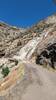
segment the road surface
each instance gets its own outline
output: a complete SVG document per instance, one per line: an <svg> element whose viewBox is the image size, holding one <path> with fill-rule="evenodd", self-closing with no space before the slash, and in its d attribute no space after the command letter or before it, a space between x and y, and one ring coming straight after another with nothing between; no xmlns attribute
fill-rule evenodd
<svg viewBox="0 0 56 100"><path fill-rule="evenodd" d="M39 66L35 64L29 63L25 63L25 67L26 65L29 69L30 67L31 73L31 78L32 76L33 83L27 87L25 94L23 94L22 99L23 100L56 100L56 72L49 71L41 66Z"/></svg>

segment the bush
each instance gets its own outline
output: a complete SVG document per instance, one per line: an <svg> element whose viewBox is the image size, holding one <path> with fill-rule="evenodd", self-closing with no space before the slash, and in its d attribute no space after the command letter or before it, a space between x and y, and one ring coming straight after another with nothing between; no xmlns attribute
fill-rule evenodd
<svg viewBox="0 0 56 100"><path fill-rule="evenodd" d="M2 71L3 77L6 77L9 73L10 72L8 67L4 67L6 68L2 68Z"/></svg>

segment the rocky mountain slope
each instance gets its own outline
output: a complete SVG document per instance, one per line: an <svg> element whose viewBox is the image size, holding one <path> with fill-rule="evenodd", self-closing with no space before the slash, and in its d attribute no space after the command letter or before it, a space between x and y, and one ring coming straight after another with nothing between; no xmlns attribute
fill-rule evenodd
<svg viewBox="0 0 56 100"><path fill-rule="evenodd" d="M6 56L6 57L10 55L15 52L18 48L17 48L19 45L19 49L22 44L21 42L22 42L20 39L22 33L25 32L25 29L21 28L13 27L8 25L4 23L0 23L0 57Z"/></svg>
<svg viewBox="0 0 56 100"><path fill-rule="evenodd" d="M50 91L53 87L54 90L54 85L56 82L55 77L54 77L56 73L54 72L53 71L51 76L50 74L48 70L47 71L42 66L55 69L56 67L56 15L53 15L41 21L37 24L34 25L30 28L25 29L23 28L18 28L14 26L14 27L4 23L0 23L0 95L3 95L0 98L0 100L16 100L17 97L17 100L22 100L22 98L21 94L23 94L24 90L24 88L27 88L29 84L34 88L34 84L38 85L36 84L42 84L43 88L44 86L46 90L47 86L50 92L51 92L50 95L53 93ZM44 90L43 92L49 92L45 90ZM3 92L6 90L8 92ZM38 100L41 100L40 96L39 97L40 99ZM56 92L56 88L55 86L55 90ZM48 95L50 99L51 99L49 95ZM46 98L42 100L44 100L47 98L43 97ZM54 99L52 100L56 100L56 99ZM54 78L54 83L53 81ZM47 85L44 84L46 83ZM49 79L48 77L49 75ZM43 78L43 82L42 80ZM37 81L37 83L35 82ZM33 85L32 83L33 81ZM50 85L51 83L51 87ZM12 85L12 89L11 87ZM38 91L37 89L36 91ZM23 100L25 100L24 98ZM28 100L27 98L26 100ZM33 100L35 100L34 98ZM45 94L46 96L46 93Z"/></svg>
<svg viewBox="0 0 56 100"><path fill-rule="evenodd" d="M49 28L52 32L54 29L55 32L56 28L56 20L55 22L56 18L55 20L56 16L56 15L52 16L46 19L47 20L39 21L41 22L28 29L24 29L10 26L4 23L0 23L0 57L4 57L2 56L6 57L11 56L15 54L16 54L16 52L20 50L20 48L24 46L29 40L33 39L33 37L37 37L38 36L39 37L43 32L45 34L47 30L48 32ZM53 30L51 29L52 27L53 29Z"/></svg>

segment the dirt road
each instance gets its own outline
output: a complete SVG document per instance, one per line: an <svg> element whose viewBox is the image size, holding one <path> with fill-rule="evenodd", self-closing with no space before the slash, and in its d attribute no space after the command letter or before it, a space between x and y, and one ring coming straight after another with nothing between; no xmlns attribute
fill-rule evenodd
<svg viewBox="0 0 56 100"><path fill-rule="evenodd" d="M31 63L27 61L24 62L25 68L25 74L21 82L18 81L20 80L17 80L15 86L14 87L9 89L7 94L3 95L5 96L1 95L0 97L0 100L56 100L56 72L54 71L48 70L44 68L41 66L37 65L33 63Z"/></svg>
<svg viewBox="0 0 56 100"><path fill-rule="evenodd" d="M33 78L33 81L34 79L33 84L29 85L30 86L26 89L26 93L24 95L23 93L22 100L56 100L56 72L48 71L48 70L43 68L43 67L35 65L37 64L33 64L27 63L28 64L25 63L26 66L31 69L32 80Z"/></svg>

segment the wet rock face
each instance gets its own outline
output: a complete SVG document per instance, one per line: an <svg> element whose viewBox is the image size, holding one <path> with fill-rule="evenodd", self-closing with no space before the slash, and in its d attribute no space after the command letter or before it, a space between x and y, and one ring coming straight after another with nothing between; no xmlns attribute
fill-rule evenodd
<svg viewBox="0 0 56 100"><path fill-rule="evenodd" d="M49 46L47 46L47 48L43 51L42 51L40 55L37 56L36 60L36 64L44 65L45 62L46 66L48 64L53 68L55 69L56 59L56 43L53 44Z"/></svg>

